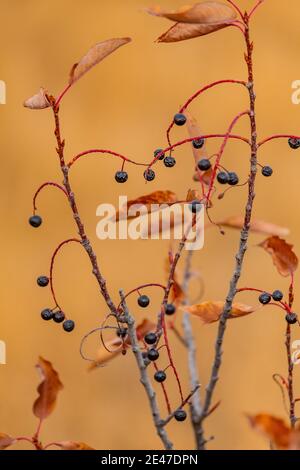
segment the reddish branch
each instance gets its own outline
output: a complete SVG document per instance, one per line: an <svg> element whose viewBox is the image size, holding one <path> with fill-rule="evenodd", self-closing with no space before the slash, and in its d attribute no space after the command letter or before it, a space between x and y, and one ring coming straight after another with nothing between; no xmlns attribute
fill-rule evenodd
<svg viewBox="0 0 300 470"><path fill-rule="evenodd" d="M67 196L67 194L65 190L62 186L57 183L53 182L46 182L40 186L34 195L33 200L33 210L34 214L37 209L36 202L37 198L39 194L45 187L50 186L55 187L59 189Z"/></svg>
<svg viewBox="0 0 300 470"><path fill-rule="evenodd" d="M84 156L92 154L106 154L114 156L119 158L123 160L123 163L126 162L136 165L141 166L148 166L148 164L146 163L142 163L136 162L126 157L119 153L115 152L111 150L103 149L89 149L91 150L84 151L77 155L67 164L68 168L71 168L72 166L76 161Z"/></svg>
<svg viewBox="0 0 300 470"><path fill-rule="evenodd" d="M63 247L68 244L73 242L82 244L80 240L75 238L73 238L64 241L58 245L58 246L54 252L51 259L50 270L49 281L50 279L50 286L53 299L55 303L56 307L60 308L59 304L58 304L54 288L53 275L54 264L58 253L61 249Z"/></svg>
<svg viewBox="0 0 300 470"><path fill-rule="evenodd" d="M291 332L291 326L288 322L286 329L286 340L285 342L287 354L288 368L288 383L289 409L289 416L291 425L294 429L297 421L295 414L295 407L294 384L294 379L293 374L294 370L294 366L292 358ZM289 291L289 307L291 311L294 301L294 278L292 273L291 276L291 281Z"/></svg>
<svg viewBox="0 0 300 470"><path fill-rule="evenodd" d="M250 226L255 195L255 183L257 171L257 133L256 126L255 103L256 97L254 87L253 64L252 60L253 52L253 44L250 39L249 26L249 19L246 12L244 16L245 28L245 38L247 53L245 56L248 72L248 82L247 87L249 92L250 112L251 134L251 146L250 169L250 174L248 182L248 196L245 211L244 223L240 238L239 247L236 256L236 262L234 272L232 276L224 308L219 323L217 337L215 347L215 354L208 385L206 389L206 394L201 417L202 423L207 416L211 407L214 391L219 378L219 373L222 362L223 345L227 323L235 296L237 292L237 286L241 275L244 258L247 248L247 244L250 230Z"/></svg>
<svg viewBox="0 0 300 470"><path fill-rule="evenodd" d="M234 84L240 84L246 86L246 82L238 80L228 79L223 79L225 80L221 80L217 81L205 86L192 95L181 108L180 107L179 113L183 113L195 99L206 91L218 85L229 83ZM171 124L169 126L167 130L167 139L170 146L172 145L170 139L170 135L171 131L174 126L174 119Z"/></svg>

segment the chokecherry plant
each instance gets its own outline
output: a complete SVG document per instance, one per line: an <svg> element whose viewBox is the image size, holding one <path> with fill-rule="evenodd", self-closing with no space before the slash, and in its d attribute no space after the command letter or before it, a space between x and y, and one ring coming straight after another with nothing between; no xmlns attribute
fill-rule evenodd
<svg viewBox="0 0 300 470"><path fill-rule="evenodd" d="M63 180L62 184L47 181L35 193L33 204L33 213L28 222L37 229L42 223L42 217L37 212L37 197L45 187L52 186L60 190L69 202L79 236L64 241L57 247L51 259L49 276L39 276L37 281L39 286L46 287L49 283L55 307L44 309L41 314L44 320L62 323L65 332L71 332L75 326L74 321L68 318L56 299L53 281L53 268L57 254L68 243L79 243L85 250L92 266L92 270L109 312L101 325L93 330L100 332L105 357L93 362L92 366L98 365L119 353L125 354L130 350L134 353L141 380L148 398L155 427L165 449L173 449L173 443L168 434L167 425L172 420L183 421L188 417L184 406L189 406L197 449L205 449L209 440L205 437L204 422L218 407L219 403L213 404L213 400L222 362L222 352L228 319L251 314L256 309L234 301L240 292L253 291L259 295L259 302L264 306L274 305L284 312L286 347L288 363L288 376L274 375L274 379L288 396L289 404L289 427L281 420L265 414L249 417L253 426L267 433L274 446L285 449L300 444L300 436L295 409L297 402L294 390L291 336L293 325L299 325L298 316L293 310L294 294L294 273L299 262L291 247L280 237L286 234L285 229L251 218L255 196L255 183L259 166L264 177L272 177L272 167L260 165L258 159L259 149L272 140L284 138L292 149L300 149L300 137L295 134L277 134L258 141L256 118L256 98L253 65L253 44L250 34L250 27L255 13L264 0L258 0L249 12L242 12L235 1L227 0L227 3L205 2L176 11L166 11L158 7L147 10L150 14L171 20L175 24L157 41L170 43L199 37L231 26L245 39L247 76L246 80L222 79L205 86L192 95L177 112L167 130L167 146L156 150L150 163L141 163L110 149L90 149L77 154L67 162L65 152L65 141L61 133L60 110L64 96L83 75L107 56L129 42L130 38L114 39L98 43L72 68L68 84L56 98L43 89L24 103L26 107L34 109L50 108L53 114L57 153ZM117 304L108 288L94 249L86 232L77 204L70 177L71 170L78 160L92 154L106 154L117 158L122 162L115 175L115 180L122 185L130 181L130 175L126 169L131 164L143 166L143 176L147 182L153 181L161 160L168 169L176 165L174 154L177 148L187 144L191 145L195 159L195 180L199 185L199 191L189 191L187 200L194 215L189 231L194 227L200 207L204 207L211 222L212 201L217 193L217 182L222 188L227 187L216 199L221 199L229 189L247 185L248 191L245 207L244 216L225 220L217 224L222 232L224 226L241 229L238 249L235 255L235 266L230 282L227 296L224 302L204 302L190 306L188 291L191 278L192 251L187 254L183 278L180 283L177 274L177 268L187 241L186 231L176 251L168 255L168 276L166 285L155 283L139 286L126 293L119 291L120 300ZM188 111L190 104L205 92L215 87L229 84L234 85L246 91L249 97L249 106L234 117L224 133L203 134L198 130L197 124ZM263 289L238 287L241 274L249 236L251 230L270 235L261 245L271 255L280 274L291 278L287 301L282 291L267 292ZM215 350L209 381L201 396L195 345L190 316L194 314L207 323L218 322ZM222 164L223 156L228 143L235 140L243 142L249 150L249 177L242 184L236 172L227 170ZM147 319L138 325L128 307L127 300L129 296L137 295L137 305L144 309L151 307L151 300L145 293L148 287L156 287L162 290L161 308L155 325ZM188 350L188 365L191 385L189 393L184 393L179 374L174 362L168 336L172 330ZM180 202L171 191L159 191L134 200L148 204L152 202L174 204ZM174 374L178 386L179 400L175 407L171 405L167 389L168 374ZM188 126L190 137L177 143L171 143L171 132L175 126ZM166 403L168 414L164 419L158 404L152 379L160 384ZM234 128L241 118L248 118L250 125L250 137L234 134ZM166 322L179 311L183 311L183 337L173 321ZM207 154L206 143L220 139L221 143L217 151L211 157ZM108 329L115 332L115 338L109 342L104 341L103 332ZM283 445L276 432L280 425L288 437ZM165 350L169 361L164 368L158 365ZM83 346L90 332L82 339L81 352L84 359Z"/></svg>

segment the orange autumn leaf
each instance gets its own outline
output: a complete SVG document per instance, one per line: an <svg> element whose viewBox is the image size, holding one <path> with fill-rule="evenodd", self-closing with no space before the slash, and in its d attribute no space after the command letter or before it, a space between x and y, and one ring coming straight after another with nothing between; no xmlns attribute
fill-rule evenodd
<svg viewBox="0 0 300 470"><path fill-rule="evenodd" d="M115 337L109 341L105 342L106 350L103 346L98 349L95 361L91 363L88 369L90 371L94 370L111 360L117 357L122 353L122 349L123 343L119 337ZM136 332L138 340L140 340L148 333L155 330L156 326L154 323L147 319L145 319L136 327ZM125 342L125 348L130 346L130 341L128 337Z"/></svg>
<svg viewBox="0 0 300 470"><path fill-rule="evenodd" d="M39 396L36 400L33 406L33 412L35 416L42 420L48 417L52 412L55 407L58 393L60 391L63 389L63 385L60 380L58 374L54 369L50 362L40 357L38 362L37 367L41 373L43 380L40 384L37 389Z"/></svg>
<svg viewBox="0 0 300 470"><path fill-rule="evenodd" d="M147 10L151 15L167 18L177 22L169 30L159 37L158 42L165 42L167 43L181 41L205 35L227 27L235 20L237 15L235 11L227 5L218 2L209 1L201 3L194 4L196 5L184 7L176 11L168 11L164 10L159 7L154 7Z"/></svg>
<svg viewBox="0 0 300 470"><path fill-rule="evenodd" d="M182 307L182 310L186 311L202 319L203 322L207 324L213 323L219 321L224 309L225 303L222 301L207 301L200 304L190 306ZM234 303L229 317L230 319L242 317L251 314L256 310L253 307L239 303Z"/></svg>
<svg viewBox="0 0 300 470"><path fill-rule="evenodd" d="M289 229L261 220L255 219L252 220L250 228L252 232L260 233L269 235L280 236L285 236L289 235ZM230 228L238 229L242 229L244 225L244 217L240 216L234 216L226 219L218 223L218 225Z"/></svg>
<svg viewBox="0 0 300 470"><path fill-rule="evenodd" d="M173 283L170 290L170 300L171 302L176 304L176 305L180 304L183 300L185 296L182 288L178 280L176 273L174 273L173 279ZM170 271L170 260L168 257L166 260L165 267L167 279L169 277Z"/></svg>
<svg viewBox="0 0 300 470"><path fill-rule="evenodd" d="M291 275L291 273L295 272L298 266L298 259L293 250L293 245L289 244L284 240L276 236L274 236L267 239L259 245L272 256L273 262L277 269L280 274L285 277Z"/></svg>
<svg viewBox="0 0 300 470"><path fill-rule="evenodd" d="M166 18L176 22L207 24L216 24L234 20L237 16L235 11L227 5L216 1L205 1L207 2L198 3L181 7L177 10L170 10L170 11L163 9L159 6L150 7L146 10L149 14Z"/></svg>
<svg viewBox="0 0 300 470"><path fill-rule="evenodd" d="M77 451L78 450L96 450L85 443L73 441L60 441L62 442L58 442L55 444L63 450L73 450Z"/></svg>
<svg viewBox="0 0 300 470"><path fill-rule="evenodd" d="M248 416L249 421L251 426L257 431L264 435L275 445L277 449L282 450L300 450L300 430L291 428L281 419L268 414L259 414L255 416Z"/></svg>
<svg viewBox="0 0 300 470"><path fill-rule="evenodd" d="M116 221L122 220L124 218L131 219L139 216L140 214L138 213L134 216L128 214L128 210L133 206L137 206L136 209L140 206L146 206L147 208L151 205L155 204L159 205L162 204L171 205L177 202L178 199L175 193L169 190L163 191L156 191L147 195L141 196L135 199L129 200L125 206L121 208L121 210L117 212L116 217Z"/></svg>
<svg viewBox="0 0 300 470"><path fill-rule="evenodd" d="M78 80L83 76L92 68L99 63L105 58L109 55L115 51L120 47L132 41L130 38L114 38L116 39L111 39L98 43L91 48L89 50L81 59L78 63L74 65L71 71L69 82L70 85L74 84Z"/></svg>
<svg viewBox="0 0 300 470"><path fill-rule="evenodd" d="M187 194L186 201L187 202L191 202L197 200L201 200L201 196L199 192L199 191L190 189Z"/></svg>
<svg viewBox="0 0 300 470"><path fill-rule="evenodd" d="M40 88L39 92L33 96L29 98L23 103L24 107L35 110L38 110L47 108L51 106L49 101L47 98L45 90L42 88Z"/></svg>
<svg viewBox="0 0 300 470"><path fill-rule="evenodd" d="M0 433L0 450L3 450L9 447L16 442L16 440L8 435L4 433Z"/></svg>

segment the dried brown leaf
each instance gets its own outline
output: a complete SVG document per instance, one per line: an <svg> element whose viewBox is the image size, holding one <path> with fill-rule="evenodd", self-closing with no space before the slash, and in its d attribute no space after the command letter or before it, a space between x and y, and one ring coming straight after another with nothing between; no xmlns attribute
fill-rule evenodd
<svg viewBox="0 0 300 470"><path fill-rule="evenodd" d="M201 318L203 322L207 324L212 323L219 321L224 309L225 303L222 301L207 301L200 304L184 307L182 307L183 310ZM251 314L256 310L253 307L239 303L234 303L229 317L230 319L242 317Z"/></svg>
<svg viewBox="0 0 300 470"><path fill-rule="evenodd" d="M69 84L73 84L89 71L92 68L99 63L105 58L116 50L120 47L130 42L132 40L129 38L119 38L115 39L111 39L98 43L91 48L81 59L78 63L74 65L71 71L70 75Z"/></svg>
<svg viewBox="0 0 300 470"><path fill-rule="evenodd" d="M300 431L291 429L285 422L285 421L281 419L268 414L259 414L255 416L248 416L249 421L252 427L257 431L261 433L267 437L279 450L300 450Z"/></svg>
<svg viewBox="0 0 300 470"><path fill-rule="evenodd" d="M4 433L0 433L0 450L3 450L9 447L15 443L16 441L15 439Z"/></svg>
<svg viewBox="0 0 300 470"><path fill-rule="evenodd" d="M195 200L201 200L201 196L199 192L199 191L190 189L187 194L186 201L187 202L191 202Z"/></svg>
<svg viewBox="0 0 300 470"><path fill-rule="evenodd" d="M33 412L35 416L42 420L48 417L52 412L55 407L58 393L60 391L63 389L63 385L60 380L58 374L54 369L50 362L40 357L38 362L37 367L41 373L43 380L40 384L37 389L39 396L35 402L33 406Z"/></svg>
<svg viewBox="0 0 300 470"><path fill-rule="evenodd" d="M58 442L55 444L63 450L73 450L77 451L78 450L96 450L85 443L73 441L60 441L62 442Z"/></svg>
<svg viewBox="0 0 300 470"><path fill-rule="evenodd" d="M295 272L298 266L298 259L293 250L293 245L288 244L285 240L278 237L278 236L274 236L267 239L259 245L272 256L273 262L277 269L280 274L285 277L291 275L291 273Z"/></svg>
<svg viewBox="0 0 300 470"><path fill-rule="evenodd" d="M138 210L138 206L146 206L148 209L150 205L155 204L161 204L172 205L178 201L178 199L175 193L166 189L165 191L156 191L147 195L142 196L132 200L127 201L127 205L117 212L116 217L117 222L125 218L129 220L136 217L130 215L128 215L128 211L132 206L136 205ZM137 218L139 215L138 211L136 216Z"/></svg>
<svg viewBox="0 0 300 470"><path fill-rule="evenodd" d="M23 103L24 107L36 110L44 109L50 107L51 105L48 99L47 100L46 91L42 88L40 88L39 92L35 95L29 98Z"/></svg>
<svg viewBox="0 0 300 470"><path fill-rule="evenodd" d="M252 220L250 228L252 232L260 233L269 235L282 236L288 236L290 232L288 228L281 227L277 225L261 220L256 219ZM240 216L234 216L226 219L218 223L218 225L231 228L238 229L242 229L244 225L244 217Z"/></svg>
<svg viewBox="0 0 300 470"><path fill-rule="evenodd" d="M202 133L197 121L196 118L191 115L189 111L185 110L184 113L187 119L186 123L189 137L192 138L201 136ZM195 149L191 142L191 146L193 153L196 165L200 159L203 158L207 158L206 142L204 145L201 149Z"/></svg>
<svg viewBox="0 0 300 470"><path fill-rule="evenodd" d="M235 20L237 16L236 12L232 8L225 4L214 1L207 1L205 2L197 3L193 5L184 6L176 10L170 11L163 9L159 6L150 7L146 11L150 14L157 16L166 18L176 22L189 23L198 23L204 25L213 24L213 25Z"/></svg>

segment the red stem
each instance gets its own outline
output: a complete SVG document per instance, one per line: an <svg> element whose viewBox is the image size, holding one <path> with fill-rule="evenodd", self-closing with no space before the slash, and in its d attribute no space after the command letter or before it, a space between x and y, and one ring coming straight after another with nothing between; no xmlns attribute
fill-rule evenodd
<svg viewBox="0 0 300 470"><path fill-rule="evenodd" d="M56 306L57 307L60 309L60 307L57 301L54 289L53 280L53 273L54 263L57 255L61 248L65 245L72 242L80 243L81 245L81 241L78 239L74 238L63 241L62 244L61 242L54 252L51 259L50 272L49 281L50 279L50 285L52 296Z"/></svg>
<svg viewBox="0 0 300 470"><path fill-rule="evenodd" d="M126 162L136 165L141 166L147 166L147 163L142 163L136 162L118 153L111 150L103 149L92 149L82 152L74 157L73 158L68 164L68 168L72 168L70 167L79 159L84 156L95 153L106 154L108 154L119 158L123 160L123 163Z"/></svg>
<svg viewBox="0 0 300 470"><path fill-rule="evenodd" d="M148 283L150 284L145 284L138 287L130 291L124 296L124 300L125 300L132 294L139 291L139 290L150 287L159 287L163 289L164 291L166 290L166 286L161 285L163 284L155 283ZM122 301L121 301L118 306L118 309L121 305Z"/></svg>
<svg viewBox="0 0 300 470"><path fill-rule="evenodd" d="M283 138L288 139L290 138L295 139L300 139L300 137L298 136L283 134L277 134L279 135L274 135L266 138L258 143L258 147L260 147L266 143L275 139Z"/></svg>
<svg viewBox="0 0 300 470"><path fill-rule="evenodd" d="M244 81L228 79L223 79L225 80L220 80L207 85L202 88L192 95L181 108L180 107L179 113L183 113L193 101L205 91L214 87L221 84L228 83L240 84L245 86L246 82ZM170 139L170 133L172 129L174 126L174 121L172 121L167 130L167 139L168 143L170 146L172 145Z"/></svg>
<svg viewBox="0 0 300 470"><path fill-rule="evenodd" d="M33 208L34 214L37 209L36 204L36 200L39 194L42 190L44 187L49 186L55 187L61 190L67 197L67 194L64 188L60 185L54 182L46 182L39 187L35 194L33 198Z"/></svg>
<svg viewBox="0 0 300 470"><path fill-rule="evenodd" d="M61 92L54 105L55 110L58 110L59 106L61 101L65 95L69 90L71 88L72 84L68 84L65 89Z"/></svg>
<svg viewBox="0 0 300 470"><path fill-rule="evenodd" d="M207 196L206 198L208 203L210 202L210 198L212 191L218 168L221 159L223 154L230 135L232 130L239 119L245 115L250 115L250 114L249 110L248 110L238 114L233 120L228 129L228 131L221 146L219 153L217 155L215 166L214 165L212 176L210 180L210 183Z"/></svg>
<svg viewBox="0 0 300 470"><path fill-rule="evenodd" d="M244 16L242 12L238 6L237 6L233 0L227 0L229 4L230 3L238 13L240 16L242 20L244 20Z"/></svg>

